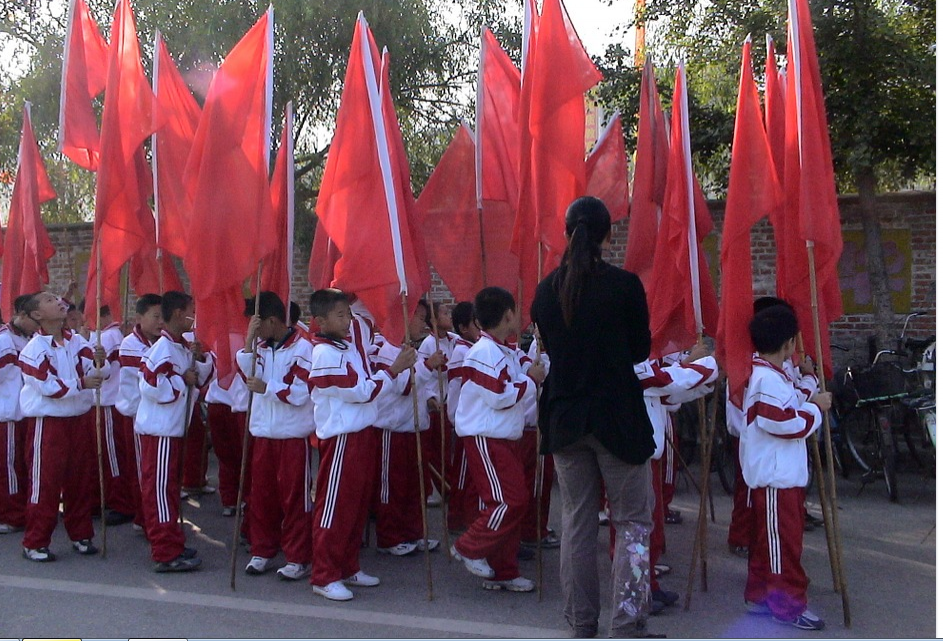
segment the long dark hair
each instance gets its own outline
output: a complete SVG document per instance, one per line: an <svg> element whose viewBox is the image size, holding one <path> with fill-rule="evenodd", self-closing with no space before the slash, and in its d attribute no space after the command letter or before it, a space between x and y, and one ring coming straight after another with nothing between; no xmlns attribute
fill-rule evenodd
<svg viewBox="0 0 943 641"><path fill-rule="evenodd" d="M580 300L582 291L595 267L602 259L602 244L610 234L611 226L610 215L604 203L597 198L589 196L577 198L567 209L565 222L568 245L561 262L556 285L565 323L570 326Z"/></svg>

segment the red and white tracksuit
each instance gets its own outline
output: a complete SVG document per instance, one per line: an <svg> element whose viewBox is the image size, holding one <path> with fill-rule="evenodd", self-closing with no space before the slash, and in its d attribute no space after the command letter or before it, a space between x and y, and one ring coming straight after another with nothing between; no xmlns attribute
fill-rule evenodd
<svg viewBox="0 0 943 641"><path fill-rule="evenodd" d="M315 408L315 421L320 458L312 523L312 545L313 551L311 584L321 586L352 576L360 570L359 552L374 488L379 431L372 427L378 419L377 398L384 394L403 392L385 372L373 375L368 356L372 333L365 320L356 314L351 327L351 340L338 341L318 336L314 341L309 385Z"/></svg>
<svg viewBox="0 0 943 641"><path fill-rule="evenodd" d="M238 499L238 488L244 438L246 427L246 414L249 398L249 392L242 377L234 375L228 389L223 389L215 376L209 385L206 394L208 427L215 454L218 461L218 489L222 506L235 507ZM250 439L243 491L243 500L247 505L251 486L251 467L252 440Z"/></svg>
<svg viewBox="0 0 943 641"><path fill-rule="evenodd" d="M449 480L450 492L448 499L448 529L453 530L463 530L469 526L483 507L468 470L467 460L463 442L456 436L456 442L452 450ZM473 343L459 337L447 364L447 416L454 429L456 411L464 378L464 358Z"/></svg>
<svg viewBox="0 0 943 641"><path fill-rule="evenodd" d="M30 442L27 458L30 482L23 547L32 549L48 547L57 522L60 497L64 506L64 524L71 540L75 541L93 538L92 511L96 496L96 485L94 428L88 428L95 393L82 387L82 379L95 373L92 347L82 336L64 330L61 344L50 335L40 334L33 337L20 353L19 362L23 375L23 386L20 392L21 409L28 420L28 438Z"/></svg>
<svg viewBox="0 0 943 641"><path fill-rule="evenodd" d="M465 557L475 559L486 558L495 572L495 580L510 580L519 576L517 553L520 540L521 522L526 513L530 495L520 458L518 442L524 431L526 397L536 395L536 385L525 373L518 350L510 345L498 342L486 332L482 332L481 338L467 353L464 360L464 381L456 410L456 434L463 439L469 470L485 506L463 535L455 543L455 549Z"/></svg>
<svg viewBox="0 0 943 641"><path fill-rule="evenodd" d="M554 472L553 455L538 455L537 398L536 394L532 397L526 397L525 426L519 445L519 449L524 470L525 480L530 492L527 511L521 525L521 540L528 542L537 542L548 535L549 513ZM533 340L526 356L518 350L522 366L526 372L537 357L537 340ZM550 368L549 356L545 352L541 352L541 359L548 373ZM539 493L540 499L540 515L539 534L537 520L538 510L537 501ZM538 467L541 467L541 475L537 475ZM539 482L543 486L538 488Z"/></svg>
<svg viewBox="0 0 943 641"><path fill-rule="evenodd" d="M18 356L29 340L10 324L0 325L0 523L16 527L24 527L26 523L26 504L28 484L28 476L26 463L27 435L27 425L22 412L19 399L23 381Z"/></svg>
<svg viewBox="0 0 943 641"><path fill-rule="evenodd" d="M102 458L105 486L105 503L110 509L123 514L134 514L136 509L132 485L136 482L136 467L133 461L134 451L127 452L127 445L134 445L129 435L133 430L133 422L126 420L124 416L115 410L120 390L120 348L124 338L120 328L120 323L113 322L102 330L100 341L106 355L106 367L111 373L109 379L104 382L101 389L103 439ZM90 339L93 344L98 341L97 332Z"/></svg>
<svg viewBox="0 0 943 641"><path fill-rule="evenodd" d="M313 408L308 387L311 366L312 344L292 328L280 342L271 341L258 344L254 371L252 354L241 349L236 355L240 378L254 376L267 384L264 394L251 394L251 415L249 429L254 439L252 465L253 507L249 514L249 535L252 556L271 558L281 549L289 563L308 565L312 557L311 496L311 454L308 437L314 430Z"/></svg>
<svg viewBox="0 0 943 641"><path fill-rule="evenodd" d="M801 564L804 518L805 487L808 481L807 451L805 439L821 425L821 412L815 404L800 400L797 390L784 370L757 356L753 361L753 369L744 398L746 418L740 439L740 458L744 479L749 488L754 520L753 539L750 546L748 577L744 597L747 601L767 604L776 618L791 619L804 612L807 602L808 579Z"/></svg>
<svg viewBox="0 0 943 641"><path fill-rule="evenodd" d="M139 437L141 449L141 480L142 508L153 561L168 562L177 558L183 551L186 536L178 523L180 498L179 475L185 425L196 404L197 396L195 389L189 395L184 378L185 373L193 366L197 373L197 388L209 380L214 370L213 361L209 355L204 356L205 361L194 361L187 340L175 338L165 331L142 360L139 389L141 397L135 420L135 430Z"/></svg>
<svg viewBox="0 0 943 641"><path fill-rule="evenodd" d="M153 345L137 325L122 341L119 350L119 390L115 406L118 415L124 418L122 427L117 432L122 441L122 447L118 449L124 454L119 463L121 469L133 468L130 486L135 517L134 524L144 527L144 519L141 507L141 489L140 484L141 474L140 437L134 430L134 423L140 400L141 362Z"/></svg>
<svg viewBox="0 0 943 641"><path fill-rule="evenodd" d="M429 429L422 432L421 437L424 466L425 491L427 496L431 495L434 487L438 489L441 496L446 496L436 474L432 470L441 475L441 478L448 479L453 425L447 421L444 430L440 420L441 415L438 410L430 411L425 405L420 404L419 411L427 411L429 415ZM447 363L454 349L458 336L451 332L446 332L446 336L437 340L432 333L424 339L417 350L419 361L425 361L437 351L442 351L445 357L445 364L441 367L440 374L430 377L427 382L428 390L420 396L435 399L436 403L444 403L447 399ZM443 436L445 440L445 471L439 469L442 465L442 450ZM441 375L442 393L438 387Z"/></svg>

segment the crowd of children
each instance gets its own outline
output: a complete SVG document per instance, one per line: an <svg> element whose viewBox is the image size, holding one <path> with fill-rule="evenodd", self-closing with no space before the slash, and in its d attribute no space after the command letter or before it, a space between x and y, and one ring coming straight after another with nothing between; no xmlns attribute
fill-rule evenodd
<svg viewBox="0 0 943 641"><path fill-rule="evenodd" d="M552 456L538 457L537 397L551 364L536 339L526 354L516 342L522 330L514 296L491 286L452 308L420 302L408 327L405 346L387 342L364 310L354 312L347 294L333 288L313 292L309 306L315 333L298 324L300 310L271 292L261 292L257 310L247 302L246 345L235 356L236 375L228 385L218 379L215 357L193 338L194 300L182 292L142 295L135 306L136 322L126 336L102 309L101 330L87 339L69 328L69 304L47 291L17 298L14 317L0 330L0 473L0 534L23 531L23 556L35 562L55 561L49 546L62 502L64 526L77 554L95 555L93 516L100 502L95 443L101 428L107 525L132 524L146 535L156 572L191 571L202 565L197 550L186 546L179 501L188 493L216 491L205 483L205 452L197 452L208 429L219 460L219 489L225 517L245 513L244 533L252 554L244 572L258 576L272 569L280 551L286 562L276 573L285 580L308 579L315 593L336 602L353 599L352 587L377 587L381 579L362 571L359 558L368 518L375 516L377 551L399 557L440 546L423 531L423 509L446 498L449 530L457 535L448 553L493 591L532 592L535 582L520 575L519 560L532 554L527 546L557 547L561 541L547 525L554 470ZM804 491L808 477L804 439L819 426L831 396L815 392L818 384L808 363L793 364L797 326L794 312L778 298L759 301L749 329L757 353L741 408L728 402L727 423L739 443L741 469L729 537L731 551L749 557L744 597L748 610L806 630L821 629L825 624L806 608L807 579L800 561L805 518ZM654 359L636 364L654 434L655 452L651 459L654 502L650 565L658 569L677 465L671 410L714 389L720 367L700 344L678 359ZM657 570L651 578L651 613L677 602L678 594L660 587ZM251 434L242 507L237 502L243 431ZM421 469L416 432L422 432ZM207 406L206 427L199 406Z"/></svg>

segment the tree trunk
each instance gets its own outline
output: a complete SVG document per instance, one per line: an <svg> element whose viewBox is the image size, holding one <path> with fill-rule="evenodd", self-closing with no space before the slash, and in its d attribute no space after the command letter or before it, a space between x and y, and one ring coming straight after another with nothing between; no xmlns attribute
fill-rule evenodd
<svg viewBox="0 0 943 641"><path fill-rule="evenodd" d="M863 227L868 265L869 280L874 311L874 329L878 349L893 347L890 343L892 335L891 329L894 319L890 293L889 280L881 236L881 225L878 217L875 191L876 179L872 168L867 168L859 171L856 177L860 207L859 211Z"/></svg>

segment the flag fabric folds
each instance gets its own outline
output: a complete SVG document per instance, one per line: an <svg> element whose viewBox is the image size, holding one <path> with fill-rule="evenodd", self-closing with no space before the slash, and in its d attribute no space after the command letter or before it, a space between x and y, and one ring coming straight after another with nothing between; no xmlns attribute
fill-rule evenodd
<svg viewBox="0 0 943 641"><path fill-rule="evenodd" d="M90 13L85 0L70 0L64 47L59 119L59 150L81 167L93 171L98 169L100 155L99 130L92 100L104 91L108 74L109 48Z"/></svg>
<svg viewBox="0 0 943 641"><path fill-rule="evenodd" d="M3 247L3 257L0 293L0 309L4 318L12 319L15 298L21 294L39 292L49 281L47 261L56 253L41 219L40 205L55 198L56 194L48 178L32 128L30 103L26 102L23 112L23 123L18 155L18 162Z"/></svg>
<svg viewBox="0 0 943 641"><path fill-rule="evenodd" d="M293 126L294 122L292 104L287 103L280 146L276 159L271 181L271 195L274 224L277 233L275 250L263 260L262 290L275 292L287 305L291 298L291 281L293 264L294 208L294 145Z"/></svg>
<svg viewBox="0 0 943 641"><path fill-rule="evenodd" d="M742 407L743 394L751 372L753 349L748 327L753 311L753 289L750 227L781 204L782 195L765 130L755 81L752 72L750 52L751 44L749 40L743 44L741 74L735 121L731 166L721 246L721 301L716 353L727 373L729 396L738 407Z"/></svg>
<svg viewBox="0 0 943 641"><path fill-rule="evenodd" d="M597 197L605 203L613 222L626 218L629 213L628 166L621 117L618 112L613 115L586 161L587 186L585 194Z"/></svg>
<svg viewBox="0 0 943 641"><path fill-rule="evenodd" d="M308 268L308 281L313 290L323 289L333 287L335 265L340 257L339 251L325 230L323 224L316 224Z"/></svg>

